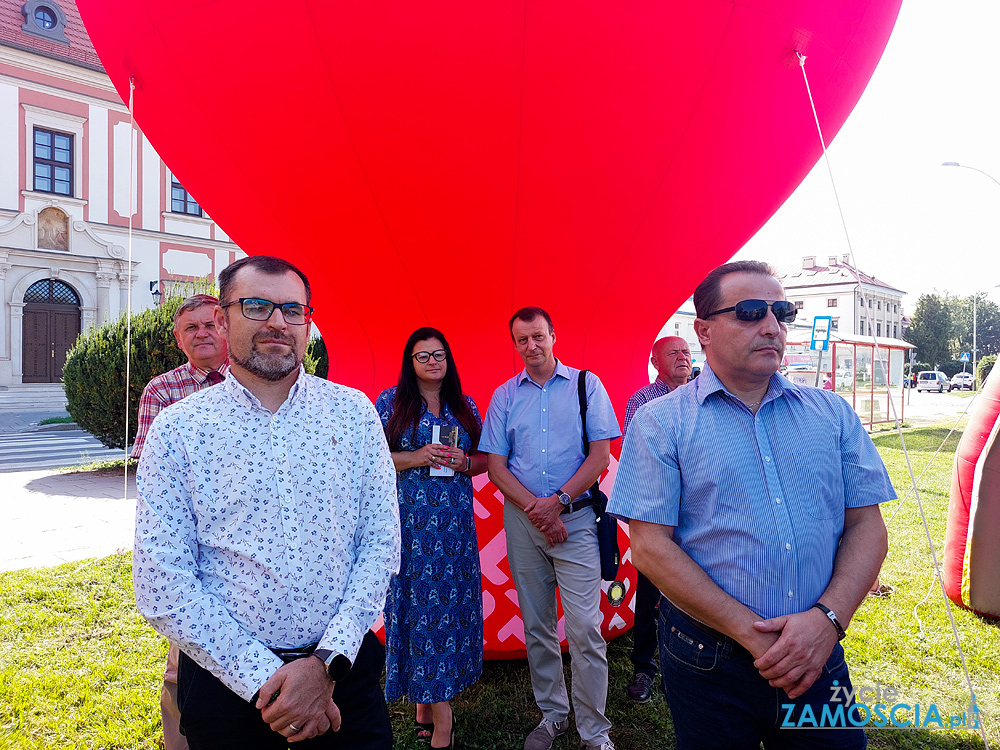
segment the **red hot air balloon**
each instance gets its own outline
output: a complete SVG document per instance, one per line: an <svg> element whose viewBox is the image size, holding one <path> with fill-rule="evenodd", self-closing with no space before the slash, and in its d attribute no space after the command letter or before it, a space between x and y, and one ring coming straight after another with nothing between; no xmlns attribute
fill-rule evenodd
<svg viewBox="0 0 1000 750"><path fill-rule="evenodd" d="M279 5L238 0L77 0L101 60L125 101L133 78L135 119L164 161L221 227L247 252L277 254L292 260L314 279L316 319L330 345L330 377L373 395L397 380L398 350L412 330L427 323L446 331L468 388L484 409L494 388L521 367L505 328L512 311L524 305L541 305L554 317L560 359L598 372L620 414L629 395L647 381L648 350L657 331L709 269L729 258L769 218L813 166L822 150L795 52L805 53L818 115L828 139L836 134L867 84L888 39L901 0L798 0L462 3L454 1L351 3L335 0L295 0ZM487 586L487 650L492 656L524 652L503 553L499 497L488 482L476 493ZM608 633L622 632L631 621L631 591L623 606L608 610Z"/></svg>

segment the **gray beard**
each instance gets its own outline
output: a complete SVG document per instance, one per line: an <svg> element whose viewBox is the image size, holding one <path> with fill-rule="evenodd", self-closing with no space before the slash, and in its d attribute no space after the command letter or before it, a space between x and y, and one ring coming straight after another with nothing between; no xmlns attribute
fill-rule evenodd
<svg viewBox="0 0 1000 750"><path fill-rule="evenodd" d="M275 382L282 380L298 368L300 364L293 350L286 355L274 354L263 355L253 344L249 357L245 359L240 358L232 352L229 353L229 359L243 369L264 380Z"/></svg>

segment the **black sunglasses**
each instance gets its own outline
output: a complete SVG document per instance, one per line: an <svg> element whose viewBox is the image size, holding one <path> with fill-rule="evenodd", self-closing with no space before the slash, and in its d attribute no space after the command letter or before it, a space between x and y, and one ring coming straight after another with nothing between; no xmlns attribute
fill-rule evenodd
<svg viewBox="0 0 1000 750"><path fill-rule="evenodd" d="M728 312L735 312L737 319L741 321L752 322L762 320L767 314L769 306L779 323L790 323L795 320L797 311L793 302L781 300L773 302L769 305L766 301L757 299L739 301L735 306L716 310L705 315L702 319L707 319L715 315Z"/></svg>

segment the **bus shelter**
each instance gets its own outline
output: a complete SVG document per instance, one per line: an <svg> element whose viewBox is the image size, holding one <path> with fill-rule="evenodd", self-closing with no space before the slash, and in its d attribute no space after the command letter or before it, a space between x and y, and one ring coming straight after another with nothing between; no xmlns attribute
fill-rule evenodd
<svg viewBox="0 0 1000 750"><path fill-rule="evenodd" d="M783 368L785 376L800 385L823 387L833 390L849 402L869 429L875 424L890 423L897 417L902 422L904 413L904 364L913 345L900 339L862 337L831 332L828 352L810 351L810 331L790 331L786 341L786 360L791 363ZM805 364L803 355L809 355L809 365ZM890 406L890 399L895 407L895 413Z"/></svg>

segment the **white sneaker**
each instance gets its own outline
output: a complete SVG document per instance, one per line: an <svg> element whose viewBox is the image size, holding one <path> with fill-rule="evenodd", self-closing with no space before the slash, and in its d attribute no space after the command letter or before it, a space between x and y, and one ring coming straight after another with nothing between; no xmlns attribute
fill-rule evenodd
<svg viewBox="0 0 1000 750"><path fill-rule="evenodd" d="M608 741L602 744L598 745L585 745L581 744L581 747L587 750L615 750L615 747L612 741L608 740Z"/></svg>
<svg viewBox="0 0 1000 750"><path fill-rule="evenodd" d="M563 734L568 730L569 726L568 718L560 722L556 723L543 718L539 724L526 738L524 745L524 750L551 750L555 738Z"/></svg>

